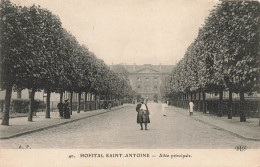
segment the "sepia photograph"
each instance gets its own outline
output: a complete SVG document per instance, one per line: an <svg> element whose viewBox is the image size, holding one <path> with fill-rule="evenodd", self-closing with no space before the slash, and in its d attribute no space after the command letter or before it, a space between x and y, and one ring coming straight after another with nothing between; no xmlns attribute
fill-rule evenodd
<svg viewBox="0 0 260 167"><path fill-rule="evenodd" d="M216 167L260 167L260 65L260 1L200 0L32 0L0 0L0 167L35 166L71 167L124 166L156 166L169 167L176 166L191 167L195 166Z"/></svg>

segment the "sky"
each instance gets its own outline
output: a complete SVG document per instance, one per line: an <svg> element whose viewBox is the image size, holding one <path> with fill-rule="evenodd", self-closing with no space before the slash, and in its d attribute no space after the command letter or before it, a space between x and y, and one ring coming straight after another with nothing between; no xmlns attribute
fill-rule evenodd
<svg viewBox="0 0 260 167"><path fill-rule="evenodd" d="M86 45L90 51L94 52L97 57L104 60L106 64L118 64L122 63L131 65L135 63L140 65L143 64L152 64L156 65L160 64L169 65L173 65L183 58L187 48L194 40L198 34L198 30L203 24L210 12L218 2L217 0L10 0L14 3L23 6L38 5L49 10L54 14L60 17L63 27L72 33L76 37L80 44Z"/></svg>

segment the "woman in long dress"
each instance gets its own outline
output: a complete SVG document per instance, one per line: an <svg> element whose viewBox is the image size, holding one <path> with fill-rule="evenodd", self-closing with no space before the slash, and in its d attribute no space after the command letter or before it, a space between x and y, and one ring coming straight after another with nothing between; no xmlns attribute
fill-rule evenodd
<svg viewBox="0 0 260 167"><path fill-rule="evenodd" d="M193 114L193 109L194 105L193 101L190 101L189 104L189 111L191 117Z"/></svg>
<svg viewBox="0 0 260 167"><path fill-rule="evenodd" d="M167 101L165 101L162 105L162 112L163 116L167 116L167 112L166 109L168 106Z"/></svg>
<svg viewBox="0 0 260 167"><path fill-rule="evenodd" d="M64 110L64 114L63 114L65 119L69 119L70 117L70 111L69 113L70 109L69 106L68 99L66 99L64 105L63 104L64 109L62 110Z"/></svg>

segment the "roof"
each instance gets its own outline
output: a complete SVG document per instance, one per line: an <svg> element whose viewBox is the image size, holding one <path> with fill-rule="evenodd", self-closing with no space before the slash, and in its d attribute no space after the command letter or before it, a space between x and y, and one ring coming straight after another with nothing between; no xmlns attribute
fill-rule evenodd
<svg viewBox="0 0 260 167"><path fill-rule="evenodd" d="M124 65L128 72L133 73L140 71L142 71L144 69L152 69L159 72L166 73L171 73L171 72L173 69L174 65L157 65L145 64L143 65Z"/></svg>

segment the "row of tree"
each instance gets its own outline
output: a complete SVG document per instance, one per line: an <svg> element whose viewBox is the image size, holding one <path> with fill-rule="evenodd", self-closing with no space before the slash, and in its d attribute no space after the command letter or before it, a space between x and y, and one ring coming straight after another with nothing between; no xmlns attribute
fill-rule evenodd
<svg viewBox="0 0 260 167"><path fill-rule="evenodd" d="M12 89L21 90L26 88L30 90L30 105L28 121L32 121L34 96L36 91L43 90L47 91L47 105L46 118L50 118L50 96L51 92L57 92L61 93L61 99L64 91L69 91L72 97L74 91L79 94L79 100L82 92L98 95L103 95L107 98L118 98L126 96L131 90L129 80L125 77L113 71L105 64L103 60L98 59L86 46L80 45L74 36L63 28L59 17L53 14L48 10L35 5L28 7L17 6L8 0L2 0L0 6L0 40L1 66L0 70L1 78L0 86L2 90L6 90L4 115L2 121L2 125L9 125L9 112Z"/></svg>
<svg viewBox="0 0 260 167"><path fill-rule="evenodd" d="M205 113L205 93L212 93L219 94L219 99L220 105L218 114L221 116L223 112L223 107L222 103L223 99L223 91L229 91L229 109L228 118L232 119L232 93L240 93L240 102L244 102L244 93L250 93L259 90L259 73L260 39L260 3L257 1L224 1L219 4L211 11L209 16L205 21L203 27L199 29L198 35L194 42L188 47L183 59L179 61L169 77L164 83L162 91L166 97L171 97L179 100L183 100L187 99L187 94L190 94L191 98L194 93L199 93L199 100L202 92L203 100L203 109ZM240 114L240 121L246 121L245 113L242 111Z"/></svg>

